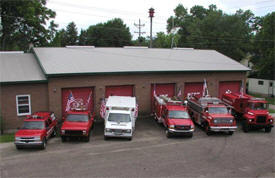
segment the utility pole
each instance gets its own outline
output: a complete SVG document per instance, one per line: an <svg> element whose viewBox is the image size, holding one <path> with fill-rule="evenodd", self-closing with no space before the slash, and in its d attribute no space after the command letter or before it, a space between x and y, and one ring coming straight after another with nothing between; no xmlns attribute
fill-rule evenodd
<svg viewBox="0 0 275 178"><path fill-rule="evenodd" d="M139 18L139 23L138 24L134 23L134 25L138 28L138 32L135 31L134 33L138 33L139 35L138 40L139 38L139 45L141 42L141 37L140 39L141 35L141 34L145 34L145 32L141 32L141 28L145 26L145 24L141 24L141 22Z"/></svg>
<svg viewBox="0 0 275 178"><path fill-rule="evenodd" d="M152 19L154 16L154 9L152 8L149 9L150 24L150 48L152 48Z"/></svg>

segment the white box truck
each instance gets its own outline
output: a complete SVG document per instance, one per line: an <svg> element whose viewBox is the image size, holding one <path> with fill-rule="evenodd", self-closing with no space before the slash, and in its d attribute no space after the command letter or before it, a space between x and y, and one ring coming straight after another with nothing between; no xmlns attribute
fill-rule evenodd
<svg viewBox="0 0 275 178"><path fill-rule="evenodd" d="M130 140L132 139L133 133L135 129L135 124L138 114L138 106L136 102L136 98L135 97L123 96L110 96L102 102L101 109L101 117L104 118L105 127L104 130L104 137L105 141L109 137L122 137L127 138Z"/></svg>

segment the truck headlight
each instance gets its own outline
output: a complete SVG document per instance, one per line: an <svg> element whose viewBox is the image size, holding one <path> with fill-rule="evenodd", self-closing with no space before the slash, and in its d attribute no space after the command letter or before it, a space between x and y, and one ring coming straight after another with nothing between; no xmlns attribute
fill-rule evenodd
<svg viewBox="0 0 275 178"><path fill-rule="evenodd" d="M15 137L15 140L20 140L20 137Z"/></svg>
<svg viewBox="0 0 275 178"><path fill-rule="evenodd" d="M273 120L272 119L269 120L272 124Z"/></svg>
<svg viewBox="0 0 275 178"><path fill-rule="evenodd" d="M125 133L131 133L131 129L127 129L126 131L125 129Z"/></svg>
<svg viewBox="0 0 275 178"><path fill-rule="evenodd" d="M104 130L107 132L111 132L111 129L107 128Z"/></svg>
<svg viewBox="0 0 275 178"><path fill-rule="evenodd" d="M83 132L83 135L86 135L87 131L86 133L86 130L81 131Z"/></svg>
<svg viewBox="0 0 275 178"><path fill-rule="evenodd" d="M61 133L64 134L65 134L65 130L61 130Z"/></svg>
<svg viewBox="0 0 275 178"><path fill-rule="evenodd" d="M41 137L40 136L36 136L35 138L34 136L34 140L41 140Z"/></svg>
<svg viewBox="0 0 275 178"><path fill-rule="evenodd" d="M174 129L175 127L175 125L170 125L169 127L170 129Z"/></svg>
<svg viewBox="0 0 275 178"><path fill-rule="evenodd" d="M194 129L194 125L190 125L192 126L189 128Z"/></svg>
<svg viewBox="0 0 275 178"><path fill-rule="evenodd" d="M214 119L213 121L214 123L218 123L218 120Z"/></svg>
<svg viewBox="0 0 275 178"><path fill-rule="evenodd" d="M233 119L230 119L229 122L232 123L233 123Z"/></svg>
<svg viewBox="0 0 275 178"><path fill-rule="evenodd" d="M253 120L254 119L249 119L249 122L252 122Z"/></svg>

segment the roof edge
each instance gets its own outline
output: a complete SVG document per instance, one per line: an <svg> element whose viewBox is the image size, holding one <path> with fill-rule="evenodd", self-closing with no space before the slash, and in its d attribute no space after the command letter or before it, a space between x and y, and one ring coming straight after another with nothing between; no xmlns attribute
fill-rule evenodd
<svg viewBox="0 0 275 178"><path fill-rule="evenodd" d="M35 48L31 48L30 52L31 51L33 53L34 57L38 63L39 66L43 73L46 78L47 78L46 71L41 62L34 49Z"/></svg>
<svg viewBox="0 0 275 178"><path fill-rule="evenodd" d="M0 82L1 85L16 84L28 84L33 83L31 84L38 83L48 83L48 80L33 80L31 81L12 81Z"/></svg>
<svg viewBox="0 0 275 178"><path fill-rule="evenodd" d="M182 72L180 73L193 72L191 73L196 72L246 72L250 70L192 70L188 71L186 70L184 71L135 71L117 72L92 72L74 73L60 73L46 74L48 78L49 77L55 77L72 76L89 75L104 75L121 74L141 74L158 73L177 73Z"/></svg>

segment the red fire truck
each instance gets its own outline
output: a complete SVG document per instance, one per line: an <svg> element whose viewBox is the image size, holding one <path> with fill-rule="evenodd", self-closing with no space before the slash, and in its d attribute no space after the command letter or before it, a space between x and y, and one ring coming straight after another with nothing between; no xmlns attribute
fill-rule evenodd
<svg viewBox="0 0 275 178"><path fill-rule="evenodd" d="M232 135L237 128L235 119L234 118L231 114L230 109L225 106L225 105L220 99L206 95L207 96L198 97L198 95L192 95L188 97L188 102L187 107L190 115L194 122L203 127L208 135L212 132L226 132L230 135Z"/></svg>
<svg viewBox="0 0 275 178"><path fill-rule="evenodd" d="M67 103L64 115L63 114L62 120L63 122L61 128L61 136L62 142L66 141L68 137L69 138L73 137L84 138L85 142L89 142L90 138L90 133L93 127L94 121L94 113L91 112L92 108L92 100L91 102L92 91L88 96L86 101L84 96L79 95L78 98L74 98L72 91L71 91L68 97Z"/></svg>
<svg viewBox="0 0 275 178"><path fill-rule="evenodd" d="M65 114L62 119L63 121L63 123L61 127L61 136L62 142L65 142L67 138L74 137L84 138L85 142L89 142L90 137L90 133L93 127L94 119L94 114L93 114L85 109L77 108L73 108Z"/></svg>
<svg viewBox="0 0 275 178"><path fill-rule="evenodd" d="M193 136L194 129L194 125L188 114L187 109L183 102L178 99L174 98L171 98L166 95L162 95L158 96L155 96L154 106L154 110L153 113L158 123L162 123L166 129L166 135L169 139L172 135L187 135L191 137Z"/></svg>
<svg viewBox="0 0 275 178"><path fill-rule="evenodd" d="M233 93L229 91L226 92L226 93L222 95L222 100L227 104L232 107L232 114L237 118L242 118L242 127L244 132L248 132L250 128L254 128L265 129L265 132L271 132L273 125L274 120L267 110L268 106L267 101L266 101L262 98L256 98L246 94L238 93Z"/></svg>
<svg viewBox="0 0 275 178"><path fill-rule="evenodd" d="M17 149L21 149L25 147L40 147L41 149L45 149L46 147L47 141L51 136L55 136L56 135L57 127L57 120L53 112L35 112L24 120L23 126L15 133L15 142L14 142Z"/></svg>

